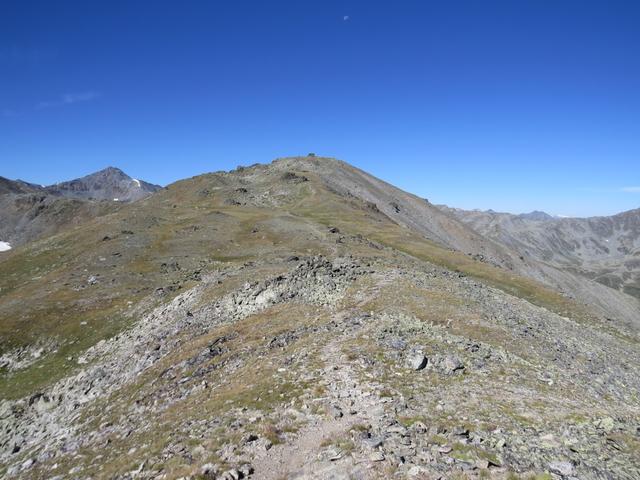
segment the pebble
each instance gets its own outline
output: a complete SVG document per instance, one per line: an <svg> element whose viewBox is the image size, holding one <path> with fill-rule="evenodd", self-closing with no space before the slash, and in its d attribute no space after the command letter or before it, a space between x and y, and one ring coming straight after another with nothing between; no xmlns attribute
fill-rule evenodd
<svg viewBox="0 0 640 480"><path fill-rule="evenodd" d="M373 452L369 457L370 460L374 462L378 462L386 460L385 459L385 455L380 451L375 451L377 452Z"/></svg>
<svg viewBox="0 0 640 480"><path fill-rule="evenodd" d="M555 461L549 463L549 468L552 473L561 474L559 475L568 476L574 474L574 467L572 463L568 461Z"/></svg>

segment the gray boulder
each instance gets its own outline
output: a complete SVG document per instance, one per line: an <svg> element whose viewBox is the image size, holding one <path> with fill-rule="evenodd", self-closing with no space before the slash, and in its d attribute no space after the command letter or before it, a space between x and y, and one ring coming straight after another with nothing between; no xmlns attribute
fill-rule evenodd
<svg viewBox="0 0 640 480"><path fill-rule="evenodd" d="M416 370L421 370L425 368L428 362L427 358L424 354L420 353L414 353L407 358L407 364L411 369Z"/></svg>

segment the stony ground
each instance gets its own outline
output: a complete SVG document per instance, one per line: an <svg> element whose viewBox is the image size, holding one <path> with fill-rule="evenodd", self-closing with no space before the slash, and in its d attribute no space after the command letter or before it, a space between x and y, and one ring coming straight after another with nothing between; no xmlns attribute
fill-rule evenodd
<svg viewBox="0 0 640 480"><path fill-rule="evenodd" d="M77 361L85 366L81 372L28 399L1 403L2 459L6 478L392 478L637 478L640 474L640 418L637 338L606 325L580 324L461 275L407 257L393 262L372 258L340 257L308 257L277 264L250 264L209 275L197 286L146 316L131 329L92 348Z"/></svg>

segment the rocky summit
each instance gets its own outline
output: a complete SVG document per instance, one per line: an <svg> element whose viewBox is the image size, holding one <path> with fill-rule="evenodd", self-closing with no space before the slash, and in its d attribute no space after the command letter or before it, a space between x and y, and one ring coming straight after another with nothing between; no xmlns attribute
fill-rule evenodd
<svg viewBox="0 0 640 480"><path fill-rule="evenodd" d="M127 202L141 199L162 188L144 181L132 178L119 169L114 167L108 168L81 178L45 187L46 191L54 195L73 198L121 201Z"/></svg>
<svg viewBox="0 0 640 480"><path fill-rule="evenodd" d="M122 172L109 169L89 179L48 187L0 182L0 195L41 212L4 226L0 238L13 246L0 254L0 475L8 479L431 479L640 479L640 301L636 293L640 236L634 212L598 219L556 219L540 212L506 217L494 212L462 212L436 206L338 160L309 155L197 176L151 191L142 201L113 202L113 198L137 200ZM60 208L59 201L72 202L73 215L51 213L40 228L37 217Z"/></svg>
<svg viewBox="0 0 640 480"><path fill-rule="evenodd" d="M119 169L112 167L108 168L81 178L48 186L37 185L20 180L10 180L0 176L0 240L17 246L80 224L96 216L102 215L118 208L118 203L140 200L159 190L160 186L132 178Z"/></svg>

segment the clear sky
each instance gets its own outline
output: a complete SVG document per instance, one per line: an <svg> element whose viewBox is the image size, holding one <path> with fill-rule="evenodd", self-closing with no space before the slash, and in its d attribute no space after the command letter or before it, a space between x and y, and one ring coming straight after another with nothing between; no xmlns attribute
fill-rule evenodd
<svg viewBox="0 0 640 480"><path fill-rule="evenodd" d="M0 3L0 175L46 184L73 178L114 164L135 177L162 184L193 175L309 152L343 159L409 191L451 206L519 212L541 209L553 214L581 216L610 213L640 207L640 2L634 1L363 1L93 1L20 1Z"/></svg>

